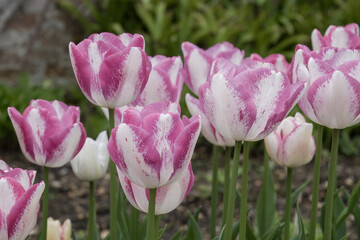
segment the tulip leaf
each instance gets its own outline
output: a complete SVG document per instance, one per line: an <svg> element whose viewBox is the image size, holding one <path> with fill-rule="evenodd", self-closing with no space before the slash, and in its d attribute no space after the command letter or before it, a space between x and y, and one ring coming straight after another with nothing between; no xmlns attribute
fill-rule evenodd
<svg viewBox="0 0 360 240"><path fill-rule="evenodd" d="M355 223L357 227L358 235L358 239L360 239L360 209L359 205L355 204L354 209L353 207L352 214L353 214L355 219ZM351 197L350 195L344 187L343 189L342 189L348 201L349 203L350 201L350 197Z"/></svg>
<svg viewBox="0 0 360 240"><path fill-rule="evenodd" d="M360 196L360 181L359 181L354 188L351 197L347 196L348 200L348 206L341 212L336 220L335 226L337 227L338 226L342 223L353 210L355 206L356 206ZM345 194L346 196L346 193Z"/></svg>
<svg viewBox="0 0 360 240"><path fill-rule="evenodd" d="M170 240L180 240L182 235L182 230L179 230L176 234L171 237Z"/></svg>
<svg viewBox="0 0 360 240"><path fill-rule="evenodd" d="M339 218L340 215L345 208L344 202L343 201L339 195L340 194L336 194L334 197L333 221ZM342 239L345 235L346 237L346 222L343 222L337 226L336 227L334 222L333 225L334 228L335 226L335 239Z"/></svg>
<svg viewBox="0 0 360 240"><path fill-rule="evenodd" d="M188 228L187 233L185 239L188 240L202 240L202 236L201 233L200 228L197 222L199 213L200 212L200 208L198 208L194 214L193 216L190 212L188 213L189 217L188 224Z"/></svg>
<svg viewBox="0 0 360 240"><path fill-rule="evenodd" d="M299 234L298 234L297 238L294 239L298 240L306 240L306 235L305 228L303 223L303 219L302 219L301 214L298 203L296 209L297 212L298 222L298 230Z"/></svg>
<svg viewBox="0 0 360 240"><path fill-rule="evenodd" d="M306 179L305 183L304 183L295 190L291 195L291 206L293 206L296 200L296 199L298 196L305 188L309 183L311 181L307 180Z"/></svg>
<svg viewBox="0 0 360 240"><path fill-rule="evenodd" d="M263 185L257 200L256 207L256 224L259 235L262 236L266 231L272 227L275 218L276 210L275 203L276 199L276 195L272 176L270 171L268 157L266 154L264 164Z"/></svg>
<svg viewBox="0 0 360 240"><path fill-rule="evenodd" d="M224 240L225 224L221 231L219 236L216 237L211 240Z"/></svg>
<svg viewBox="0 0 360 240"><path fill-rule="evenodd" d="M167 228L167 223L164 227L159 230L158 237L159 235L158 239L161 240Z"/></svg>
<svg viewBox="0 0 360 240"><path fill-rule="evenodd" d="M278 239L278 234L282 232L280 230L282 229L283 225L284 225L282 221L280 221L277 223L264 234L260 239L263 240L269 240Z"/></svg>

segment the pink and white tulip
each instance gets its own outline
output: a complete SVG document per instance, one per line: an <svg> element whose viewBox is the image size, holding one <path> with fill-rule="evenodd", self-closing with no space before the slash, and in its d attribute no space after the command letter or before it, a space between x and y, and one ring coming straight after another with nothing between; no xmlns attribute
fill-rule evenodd
<svg viewBox="0 0 360 240"><path fill-rule="evenodd" d="M175 113L168 109L180 108L177 103L170 103L156 103L145 106L142 110L135 108L129 108L123 112L122 121L112 132L108 146L111 159L115 162L117 166L128 179L139 186L146 188L157 188L170 183L176 181L187 168L190 162L196 142L200 133L201 124L199 116L195 116L190 119L186 117L180 118L180 113Z"/></svg>
<svg viewBox="0 0 360 240"><path fill-rule="evenodd" d="M352 23L345 26L346 27L330 25L325 33L323 37L318 29L314 29L311 35L312 44L313 50L318 51L324 47L344 48L351 49L360 49L360 44L359 27L357 23Z"/></svg>
<svg viewBox="0 0 360 240"><path fill-rule="evenodd" d="M190 191L193 185L194 181L194 177L192 169L190 163L189 166L177 180L171 183L161 187L157 188L156 194L155 209L155 215L159 215L168 213L172 211L180 205ZM146 213L148 212L149 198L149 189L144 188L133 183L117 168L120 182L126 196L129 202L136 208L141 211Z"/></svg>
<svg viewBox="0 0 360 240"><path fill-rule="evenodd" d="M30 104L22 114L12 107L8 108L8 112L14 127L20 147L25 157L31 162L40 166L53 167L61 167L70 161L81 149L84 144L86 138L86 134L83 125L79 122L80 116L80 111L79 107L69 106L62 102L58 101L49 102L44 100L32 100Z"/></svg>
<svg viewBox="0 0 360 240"><path fill-rule="evenodd" d="M264 139L266 149L269 154L270 158L280 165L292 168L301 166L306 164L311 161L315 153L315 143L314 138L312 135L313 126L311 123L307 123L304 118L300 113L296 113L295 117L289 117L285 118L277 128L270 134Z"/></svg>
<svg viewBox="0 0 360 240"><path fill-rule="evenodd" d="M144 89L139 96L131 105L134 106L139 105L144 106L156 102L164 102L168 101L175 102L179 102L181 95L184 80L183 73L182 65L182 61L180 57L166 57L161 55L157 55L153 57L148 57L152 65L152 69L150 73L148 81Z"/></svg>
<svg viewBox="0 0 360 240"><path fill-rule="evenodd" d="M268 64L257 61L249 60L247 65L238 66L225 59L220 58L215 60L212 65L210 76L208 81L201 86L199 90L199 99L205 114L221 135L229 139L240 141L254 141L261 140L273 131L276 126L280 123L304 93L305 87L304 83L291 84L286 74L264 66Z"/></svg>
<svg viewBox="0 0 360 240"><path fill-rule="evenodd" d="M240 65L244 57L245 52L240 50L236 48L231 44L227 42L219 43L213 46L206 50L204 50L189 42L184 42L181 47L184 57L184 67L186 75L185 81L188 86L194 94L199 95L199 88L202 84L206 82L210 72L211 65L214 59L219 58L223 58L227 59L236 65Z"/></svg>
<svg viewBox="0 0 360 240"><path fill-rule="evenodd" d="M36 224L40 205L40 199L45 187L44 182L32 185L35 175L35 171L28 171L20 169L12 169L10 168L7 170L2 169L0 175L0 192L1 196L0 207L0 239L5 240L24 240L29 234Z"/></svg>
<svg viewBox="0 0 360 240"><path fill-rule="evenodd" d="M360 50L355 49L323 48L318 52L311 51L305 46L300 45L296 47L296 52L291 65L291 69L289 73L292 78L293 82L304 82L308 83L308 88L299 103L299 105L305 115L315 122L333 129L342 129L357 124L360 120Z"/></svg>
<svg viewBox="0 0 360 240"><path fill-rule="evenodd" d="M63 224L58 220L54 220L53 218L49 217L47 220L47 235L46 240L71 240L72 225L70 219L66 219Z"/></svg>
<svg viewBox="0 0 360 240"><path fill-rule="evenodd" d="M14 169L10 167L2 160L0 160L0 177L7 177L15 179L18 182L22 185L25 190L29 189L33 184L35 179L36 173L36 171L32 170L24 170L20 168L16 168Z"/></svg>
<svg viewBox="0 0 360 240"><path fill-rule="evenodd" d="M225 138L225 137L221 135L207 117L204 112L204 108L200 103L200 101L192 96L188 93L186 95L185 101L186 99L186 104L191 115L200 115L201 117L201 124L202 122L201 131L202 135L211 143L218 146L234 146L236 142L232 139Z"/></svg>
<svg viewBox="0 0 360 240"><path fill-rule="evenodd" d="M108 169L109 161L109 154L107 149L108 139L107 132L103 130L97 137L95 141L91 138L87 137L85 143L83 147L80 151L75 157L75 158L70 161L72 169L74 173L79 179L87 181L94 181L99 179L103 177Z"/></svg>
<svg viewBox="0 0 360 240"><path fill-rule="evenodd" d="M93 34L88 38L84 40L77 45L73 43L69 43L69 51L74 72L79 85L81 89L90 102L101 107L113 108L122 106L130 103L136 99L144 88L148 79L151 68L151 64L144 50L145 46L144 38L140 35L136 34L132 35L127 33L122 34L118 36L110 33L102 33L100 34Z"/></svg>
<svg viewBox="0 0 360 240"><path fill-rule="evenodd" d="M270 63L274 65L276 71L287 73L289 67L289 63L286 61L285 57L281 54L273 54L263 58L259 55L254 53L250 55L249 59L254 60L260 61L261 62Z"/></svg>

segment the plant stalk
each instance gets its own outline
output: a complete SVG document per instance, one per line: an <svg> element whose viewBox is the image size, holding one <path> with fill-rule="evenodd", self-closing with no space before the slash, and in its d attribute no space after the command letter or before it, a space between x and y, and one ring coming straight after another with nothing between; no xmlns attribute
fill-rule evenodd
<svg viewBox="0 0 360 240"><path fill-rule="evenodd" d="M155 210L156 192L156 188L152 189L149 189L150 193L149 194L148 216L147 217L147 225L146 240L155 240L155 232L158 230L155 230Z"/></svg>
<svg viewBox="0 0 360 240"><path fill-rule="evenodd" d="M284 234L284 238L285 240L289 240L290 238L290 228L291 210L291 197L292 179L292 173L293 169L288 167L287 169L287 173L286 192L286 204L284 218L285 224L284 228L285 228Z"/></svg>
<svg viewBox="0 0 360 240"><path fill-rule="evenodd" d="M94 195L95 190L95 186L94 181L89 181L89 210L88 229L88 239L90 240L94 240L96 235L96 212L95 193Z"/></svg>
<svg viewBox="0 0 360 240"><path fill-rule="evenodd" d="M215 237L216 233L216 227L217 213L218 193L218 150L219 146L213 145L213 164L212 181L212 185L211 204L211 211L210 230L210 235L211 239Z"/></svg>
<svg viewBox="0 0 360 240"><path fill-rule="evenodd" d="M230 184L229 189L229 195L226 222L224 234L224 239L227 240L231 239L232 227L234 211L235 204L236 186L237 181L239 164L241 147L241 141L236 141L235 146L234 157L231 172Z"/></svg>
<svg viewBox="0 0 360 240"><path fill-rule="evenodd" d="M323 138L323 131L324 127L321 125L317 125L316 146L315 162L314 171L313 182L312 203L311 214L310 223L309 240L315 240L316 227L317 223L317 208L319 196L319 185L320 181L321 163L322 144Z"/></svg>
<svg viewBox="0 0 360 240"><path fill-rule="evenodd" d="M225 160L224 185L223 204L222 223L221 227L222 226L223 228L226 222L227 210L228 206L229 192L230 172L230 168L231 152L232 147L226 147L225 154Z"/></svg>
<svg viewBox="0 0 360 240"><path fill-rule="evenodd" d="M47 227L48 209L48 202L49 184L48 178L49 172L49 168L45 166L43 168L43 175L45 186L42 198L42 217L41 238L39 239L44 240L46 240L47 236Z"/></svg>
<svg viewBox="0 0 360 240"><path fill-rule="evenodd" d="M249 142L244 142L243 164L242 183L241 194L240 215L240 220L239 239L241 240L245 240L246 238L246 232L247 212L247 202L248 182L248 178L249 158Z"/></svg>
<svg viewBox="0 0 360 240"><path fill-rule="evenodd" d="M116 166L114 162L110 159L110 165L109 163L110 173L110 240L116 240L117 238L117 187L116 170ZM114 111L116 110L109 108L109 128L108 132L110 138L111 135L111 131L114 127Z"/></svg>
<svg viewBox="0 0 360 240"><path fill-rule="evenodd" d="M329 175L326 199L325 215L324 230L324 239L331 239L332 227L333 207L333 203L335 187L337 176L336 170L337 166L338 152L339 143L340 129L333 129L332 132L332 142L331 157L329 165Z"/></svg>

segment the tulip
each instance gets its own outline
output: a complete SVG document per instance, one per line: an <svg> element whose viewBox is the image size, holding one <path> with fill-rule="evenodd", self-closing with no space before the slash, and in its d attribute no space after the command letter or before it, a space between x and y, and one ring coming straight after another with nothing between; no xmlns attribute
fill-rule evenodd
<svg viewBox="0 0 360 240"><path fill-rule="evenodd" d="M310 51L306 46L298 45L296 49L296 53L292 61L290 72L293 82L304 82L308 83L308 88L299 102L300 107L306 116L316 123L320 124L332 129L343 129L354 125L360 122L360 73L358 69L360 68L360 50L355 50L332 48L323 48L318 52Z"/></svg>
<svg viewBox="0 0 360 240"><path fill-rule="evenodd" d="M193 97L188 93L186 95L186 104L191 115L200 115L201 117L201 121L202 125L201 130L202 135L211 143L218 146L234 146L236 142L232 139L226 138L220 134L214 126L209 120L205 114L203 108L203 107L205 107L200 104L199 100Z"/></svg>
<svg viewBox="0 0 360 240"><path fill-rule="evenodd" d="M210 76L208 81L199 88L199 99L205 114L221 135L229 139L240 141L255 141L260 140L270 134L297 102L302 95L305 89L305 84L301 83L291 84L286 74L282 72L278 72L270 68L266 68L264 64L253 63L246 66L238 66L225 59L216 59L213 63Z"/></svg>
<svg viewBox="0 0 360 240"><path fill-rule="evenodd" d="M172 211L179 206L188 194L193 186L194 178L193 172L190 163L187 168L179 178L171 183L161 187L157 188L156 193L155 215L159 215L168 213ZM128 200L135 208L141 211L146 213L148 212L149 198L149 189L144 188L133 183L125 176L119 168L117 168L119 178L121 185Z"/></svg>
<svg viewBox="0 0 360 240"><path fill-rule="evenodd" d="M237 172L239 164L241 142L244 141L244 153L242 183L242 199L240 209L240 240L245 239L246 229L247 189L248 166L249 146L248 142L260 140L270 134L296 103L302 95L305 89L305 84L301 83L291 84L287 76L284 72L278 72L273 64L249 59L245 59L242 65L238 66L223 58L214 59L211 69L208 81L199 87L199 101L203 108L205 114L221 135L227 138L235 140L234 162L232 169L230 181L230 194L228 202L228 207L225 231L225 239L230 238L234 207L237 176Z"/></svg>
<svg viewBox="0 0 360 240"><path fill-rule="evenodd" d="M106 131L102 131L98 136L95 141L87 136L84 146L77 155L70 163L74 173L79 179L87 181L94 181L99 179L103 177L108 169L109 159L109 154L107 150L108 139Z"/></svg>
<svg viewBox="0 0 360 240"><path fill-rule="evenodd" d="M144 50L145 46L144 38L137 34L133 35L125 33L118 36L110 33L103 33L99 34L93 34L88 38L76 45L70 42L69 47L70 56L74 72L79 85L81 89L90 102L98 106L112 108L119 107L130 103L136 99L144 88L148 79L149 73L151 68L151 64Z"/></svg>
<svg viewBox="0 0 360 240"><path fill-rule="evenodd" d="M25 170L18 168L13 169L6 164L3 160L0 160L0 177L9 177L14 179L22 185L25 190L28 190L33 184L35 179L36 173L36 171L32 170Z"/></svg>
<svg viewBox="0 0 360 240"><path fill-rule="evenodd" d="M315 143L314 138L312 135L313 126L311 123L307 123L304 118L300 113L296 113L295 117L289 117L285 118L277 128L269 135L264 139L267 152L269 153L270 158L280 165L292 168L301 166L307 164L313 157L315 153Z"/></svg>
<svg viewBox="0 0 360 240"><path fill-rule="evenodd" d="M47 240L71 240L71 227L72 229L71 221L68 219L65 220L63 224L61 224L59 220L54 220L53 218L49 217L47 220L47 229L48 227L47 234Z"/></svg>
<svg viewBox="0 0 360 240"><path fill-rule="evenodd" d="M345 26L346 27L330 25L327 29L323 37L318 29L314 29L311 35L312 47L313 45L313 50L318 51L323 47L347 48L350 49L360 49L360 45L359 28L358 24L352 23Z"/></svg>
<svg viewBox="0 0 360 240"><path fill-rule="evenodd" d="M41 166L52 167L61 167L70 161L81 150L86 138L86 134L83 125L79 122L80 114L80 108L72 106L68 107L65 103L58 101L49 102L44 100L32 100L30 104L26 109L22 115L13 107L8 108L8 112L14 127L18 140L21 149L26 158L31 162Z"/></svg>
<svg viewBox="0 0 360 240"><path fill-rule="evenodd" d="M246 52L240 50L236 48L231 44L227 42L219 43L213 46L206 50L204 50L189 42L184 42L181 47L184 57L184 67L186 75L185 81L188 86L194 94L199 95L199 88L202 84L206 82L209 74L211 65L214 59L219 58L223 58L227 59L236 65L240 65Z"/></svg>
<svg viewBox="0 0 360 240"><path fill-rule="evenodd" d="M181 95L184 80L183 77L182 62L180 57L167 57L159 55L153 57L149 57L152 67L149 77L148 81L144 89L139 96L131 105L134 106L139 105L144 106L156 102L163 102L168 101L175 102L179 102Z"/></svg>
<svg viewBox="0 0 360 240"><path fill-rule="evenodd" d="M268 56L264 58L257 54L251 54L249 59L253 60L257 60L261 62L270 63L275 66L275 70L278 71L286 73L288 71L289 65L285 58L282 54L273 54Z"/></svg>
<svg viewBox="0 0 360 240"><path fill-rule="evenodd" d="M155 103L145 106L141 111L137 108L129 108L123 112L122 121L112 132L108 146L110 156L117 166L129 180L138 185L145 188L157 188L175 181L185 170L190 162L193 151L200 132L200 117L196 116L189 119L185 116L180 120L180 106L176 103L163 102L165 103ZM178 112L174 113L175 108Z"/></svg>
<svg viewBox="0 0 360 240"><path fill-rule="evenodd" d="M0 207L0 239L5 240L22 240L26 238L34 227L35 227L38 215L40 204L39 202L45 186L44 182L32 185L36 172L19 169L11 169L1 160L2 169L0 171L0 192L1 196ZM8 167L7 169L3 168L4 166Z"/></svg>

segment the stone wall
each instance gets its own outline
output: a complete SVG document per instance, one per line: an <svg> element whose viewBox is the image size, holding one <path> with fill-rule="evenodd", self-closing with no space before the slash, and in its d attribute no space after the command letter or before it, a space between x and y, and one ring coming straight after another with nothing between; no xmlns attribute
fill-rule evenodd
<svg viewBox="0 0 360 240"><path fill-rule="evenodd" d="M70 41L75 41L76 36L80 36L84 35L81 29L68 13L63 11L57 4L55 0L0 0L0 83L6 81L12 83L15 81L19 73L23 71L29 73L31 82L35 84L39 84L45 79L50 79L56 84L64 85L74 81L74 78L68 53L68 45Z"/></svg>

